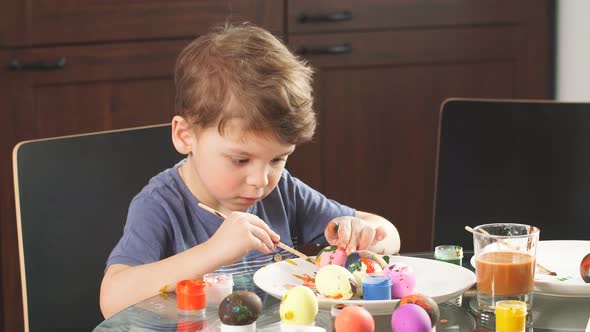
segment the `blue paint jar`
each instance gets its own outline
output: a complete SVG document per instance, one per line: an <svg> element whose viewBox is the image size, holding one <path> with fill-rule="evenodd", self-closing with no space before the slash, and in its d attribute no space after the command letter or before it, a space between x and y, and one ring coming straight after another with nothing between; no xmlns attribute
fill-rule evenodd
<svg viewBox="0 0 590 332"><path fill-rule="evenodd" d="M391 300L391 287L392 283L390 275L376 274L368 274L362 278L363 296L363 300Z"/></svg>

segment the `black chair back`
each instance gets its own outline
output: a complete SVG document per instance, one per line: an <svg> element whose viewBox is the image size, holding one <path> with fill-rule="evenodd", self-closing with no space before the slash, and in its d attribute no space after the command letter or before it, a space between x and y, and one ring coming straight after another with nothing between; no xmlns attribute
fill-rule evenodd
<svg viewBox="0 0 590 332"><path fill-rule="evenodd" d="M99 289L108 255L122 234L130 201L155 174L171 166L182 158L175 150L171 142L170 125L157 126L25 142L18 144L14 151L15 191L17 202L19 244L26 331L89 331L103 320L99 306Z"/></svg>
<svg viewBox="0 0 590 332"><path fill-rule="evenodd" d="M440 120L435 212L434 219L434 244L458 244L468 249L473 249L472 236L463 229L465 225L474 226L480 224L498 222L514 222L537 225L541 230L541 240L564 239L590 239L590 103L563 103L548 101L482 100L468 100L456 99L445 102L442 107Z"/></svg>

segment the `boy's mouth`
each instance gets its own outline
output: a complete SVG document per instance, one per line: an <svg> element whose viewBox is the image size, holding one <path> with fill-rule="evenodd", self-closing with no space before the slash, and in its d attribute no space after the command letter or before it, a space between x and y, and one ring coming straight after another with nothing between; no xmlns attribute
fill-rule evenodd
<svg viewBox="0 0 590 332"><path fill-rule="evenodd" d="M239 197L239 200L248 203L253 203L259 200L262 197Z"/></svg>

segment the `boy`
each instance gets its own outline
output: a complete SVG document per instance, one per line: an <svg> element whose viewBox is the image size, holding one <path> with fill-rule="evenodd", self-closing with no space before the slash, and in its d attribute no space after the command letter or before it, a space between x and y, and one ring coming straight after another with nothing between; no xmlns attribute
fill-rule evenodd
<svg viewBox="0 0 590 332"><path fill-rule="evenodd" d="M400 240L396 228L384 218L352 209L330 200L292 176L284 169L286 161L297 145L312 139L316 123L312 108L311 81L312 70L290 53L281 42L265 30L248 25L227 27L197 38L180 53L175 69L176 113L172 120L172 139L176 149L187 156L185 160L154 177L131 202L123 236L110 255L101 287L100 303L103 316L108 317L126 307L156 294L166 284L166 290L173 291L177 282L184 279L199 279L206 273L216 271L234 273L234 279L250 274L273 260L273 254L290 255L274 246L279 240L290 246L312 242L325 242L345 248L347 252L367 248L384 253L398 253ZM228 216L225 221L198 206L200 202Z"/></svg>

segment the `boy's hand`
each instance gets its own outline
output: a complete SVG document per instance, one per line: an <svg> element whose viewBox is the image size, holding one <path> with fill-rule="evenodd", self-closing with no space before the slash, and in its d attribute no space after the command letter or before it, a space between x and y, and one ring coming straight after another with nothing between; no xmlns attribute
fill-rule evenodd
<svg viewBox="0 0 590 332"><path fill-rule="evenodd" d="M361 219L354 217L344 216L342 217L338 217L329 222L324 233L327 240L330 245L336 245L345 250L347 255L358 250L364 250L385 238L386 232L382 226L377 226L366 222Z"/></svg>
<svg viewBox="0 0 590 332"><path fill-rule="evenodd" d="M224 259L231 263L235 262L252 250L257 250L265 254L271 254L275 249L275 242L280 241L280 236L270 229L266 223L258 217L252 214L241 212L232 212L222 224L209 241L215 244L215 247L220 250L217 254L225 256Z"/></svg>

